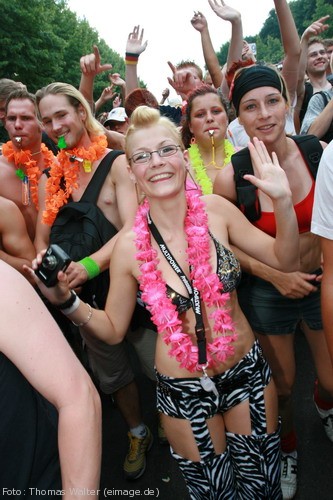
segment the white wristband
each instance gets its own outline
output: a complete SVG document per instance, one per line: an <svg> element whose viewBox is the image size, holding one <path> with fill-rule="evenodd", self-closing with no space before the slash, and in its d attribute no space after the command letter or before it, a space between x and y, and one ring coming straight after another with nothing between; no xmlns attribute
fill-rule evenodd
<svg viewBox="0 0 333 500"><path fill-rule="evenodd" d="M66 316L71 314L77 310L79 306L81 301L79 297L78 298L77 294L74 303L69 308L63 309L60 311Z"/></svg>

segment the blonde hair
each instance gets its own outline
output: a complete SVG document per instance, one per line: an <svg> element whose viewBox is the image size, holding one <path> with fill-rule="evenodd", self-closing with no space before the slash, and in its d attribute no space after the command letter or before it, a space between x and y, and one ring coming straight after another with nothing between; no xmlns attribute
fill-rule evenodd
<svg viewBox="0 0 333 500"><path fill-rule="evenodd" d="M64 95L71 106L78 110L80 105L84 108L86 115L84 122L84 125L90 137L104 134L104 128L94 117L89 104L80 91L79 91L73 86L69 84L60 82L54 82L46 86L36 92L37 105L39 106L41 100L48 95ZM38 111L40 119L40 113Z"/></svg>
<svg viewBox="0 0 333 500"><path fill-rule="evenodd" d="M183 152L185 149L180 133L176 125L172 121L165 117L160 115L159 110L146 106L138 106L133 112L131 116L131 123L127 131L125 141L125 152L128 161L131 155L129 151L129 143L131 138L136 132L149 127L158 126L163 126L170 134L175 141L180 147Z"/></svg>

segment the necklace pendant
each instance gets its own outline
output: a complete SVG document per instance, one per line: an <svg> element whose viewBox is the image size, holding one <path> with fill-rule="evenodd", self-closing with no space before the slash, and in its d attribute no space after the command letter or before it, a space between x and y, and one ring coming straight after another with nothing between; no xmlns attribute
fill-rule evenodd
<svg viewBox="0 0 333 500"><path fill-rule="evenodd" d="M27 175L25 175L22 181L22 203L25 207L26 206L30 205L30 186L29 179Z"/></svg>
<svg viewBox="0 0 333 500"><path fill-rule="evenodd" d="M200 379L200 383L203 389L207 392L213 392L215 396L218 396L219 394L218 392L215 384L210 377L206 374L204 374Z"/></svg>
<svg viewBox="0 0 333 500"><path fill-rule="evenodd" d="M92 169L92 162L88 160L83 160L83 168L86 174L87 173L91 173Z"/></svg>
<svg viewBox="0 0 333 500"><path fill-rule="evenodd" d="M203 374L201 378L200 379L200 383L203 389L207 392L213 392L215 396L218 396L219 394L217 390L216 386L212 379L207 375L205 368L207 367L207 362L205 365L201 367Z"/></svg>

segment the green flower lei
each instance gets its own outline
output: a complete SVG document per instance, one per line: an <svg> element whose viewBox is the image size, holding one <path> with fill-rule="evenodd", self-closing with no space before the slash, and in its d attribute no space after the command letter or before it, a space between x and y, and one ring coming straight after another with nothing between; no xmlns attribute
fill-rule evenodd
<svg viewBox="0 0 333 500"><path fill-rule="evenodd" d="M213 185L212 181L208 175L200 153L199 148L197 144L192 144L188 149L190 161L194 171L195 175L195 180L199 185L202 191L203 195L209 194L213 194ZM227 165L231 160L231 156L236 152L233 146L228 140L224 140L224 162L222 168Z"/></svg>

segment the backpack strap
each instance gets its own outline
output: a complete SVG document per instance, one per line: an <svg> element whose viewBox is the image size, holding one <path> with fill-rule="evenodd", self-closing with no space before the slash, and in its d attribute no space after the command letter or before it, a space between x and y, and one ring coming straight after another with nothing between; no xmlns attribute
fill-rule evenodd
<svg viewBox="0 0 333 500"><path fill-rule="evenodd" d="M307 165L314 179L316 179L317 172L320 160L323 152L323 148L318 138L314 135L298 135L294 136L290 136L296 143L302 154L303 158Z"/></svg>
<svg viewBox="0 0 333 500"><path fill-rule="evenodd" d="M247 147L232 155L231 160L233 166L237 197L237 204L246 217L251 221L255 221L259 219L261 215L260 205L258 199L256 187L242 177L246 174L254 174L253 168L249 151Z"/></svg>
<svg viewBox="0 0 333 500"><path fill-rule="evenodd" d="M92 177L81 198L79 202L87 202L96 203L101 189L110 170L114 160L124 152L120 150L112 150L105 156L98 166Z"/></svg>

